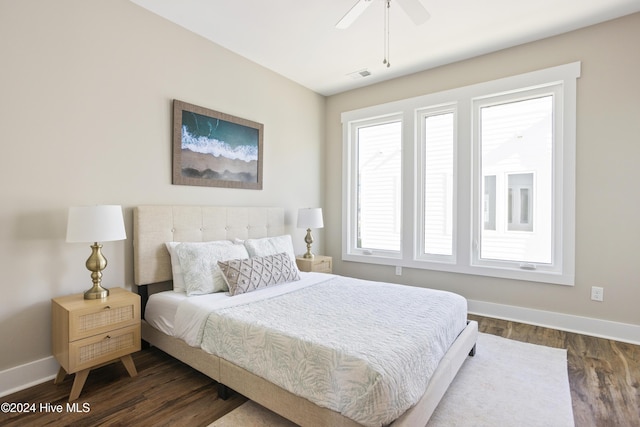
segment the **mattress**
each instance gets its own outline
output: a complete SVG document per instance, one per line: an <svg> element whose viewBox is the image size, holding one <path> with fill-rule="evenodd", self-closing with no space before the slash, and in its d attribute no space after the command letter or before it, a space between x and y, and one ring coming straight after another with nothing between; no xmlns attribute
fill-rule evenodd
<svg viewBox="0 0 640 427"><path fill-rule="evenodd" d="M341 277L316 273L306 273L300 281L232 297L222 293L189 298L172 292L150 299L146 311L147 321L161 327L192 345L225 359L297 395L342 414L366 426L379 426L388 424L416 403L425 391L432 373L445 353L466 324L466 299L452 293Z"/></svg>

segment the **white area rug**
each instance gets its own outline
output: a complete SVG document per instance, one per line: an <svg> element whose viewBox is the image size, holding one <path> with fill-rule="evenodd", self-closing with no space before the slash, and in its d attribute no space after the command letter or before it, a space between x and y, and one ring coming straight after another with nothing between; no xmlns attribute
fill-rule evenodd
<svg viewBox="0 0 640 427"><path fill-rule="evenodd" d="M571 398L568 379L566 350L524 343L481 333L478 339L476 356L467 359L428 423L428 427L512 427L549 427L574 426ZM235 410L213 423L210 427L290 427L295 425L252 402L247 402Z"/></svg>
<svg viewBox="0 0 640 427"><path fill-rule="evenodd" d="M574 426L573 412L568 378L566 350L524 343L486 334L479 334L476 356L468 357L429 421L428 427L475 426L534 426L547 427Z"/></svg>

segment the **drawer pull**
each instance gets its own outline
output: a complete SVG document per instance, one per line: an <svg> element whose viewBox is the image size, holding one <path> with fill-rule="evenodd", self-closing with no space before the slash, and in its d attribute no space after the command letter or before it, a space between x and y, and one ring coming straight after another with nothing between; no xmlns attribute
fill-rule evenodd
<svg viewBox="0 0 640 427"><path fill-rule="evenodd" d="M110 340L111 339L110 335L108 335L103 339Z"/></svg>
<svg viewBox="0 0 640 427"><path fill-rule="evenodd" d="M104 307L104 310L110 310L111 308L111 307L107 305L107 306Z"/></svg>

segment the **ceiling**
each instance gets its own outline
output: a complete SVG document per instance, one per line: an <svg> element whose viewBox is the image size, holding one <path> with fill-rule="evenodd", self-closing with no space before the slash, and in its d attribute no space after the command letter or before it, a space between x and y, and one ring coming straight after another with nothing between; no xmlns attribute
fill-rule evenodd
<svg viewBox="0 0 640 427"><path fill-rule="evenodd" d="M415 25L403 10L391 0L389 23L389 67L384 66L384 14L385 0L375 0L348 29L336 29L335 25L358 0L130 0L135 3L244 57L323 95L330 95L551 36L640 11L640 0L419 0L432 16L423 25ZM362 78L359 72L365 70L371 74Z"/></svg>

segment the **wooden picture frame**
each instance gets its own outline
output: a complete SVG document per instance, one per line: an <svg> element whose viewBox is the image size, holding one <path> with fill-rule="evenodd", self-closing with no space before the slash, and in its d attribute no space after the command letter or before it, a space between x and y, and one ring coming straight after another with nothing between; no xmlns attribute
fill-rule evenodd
<svg viewBox="0 0 640 427"><path fill-rule="evenodd" d="M172 184L177 185L187 185L261 190L263 183L263 125L258 123L180 101L173 100L173 165Z"/></svg>

